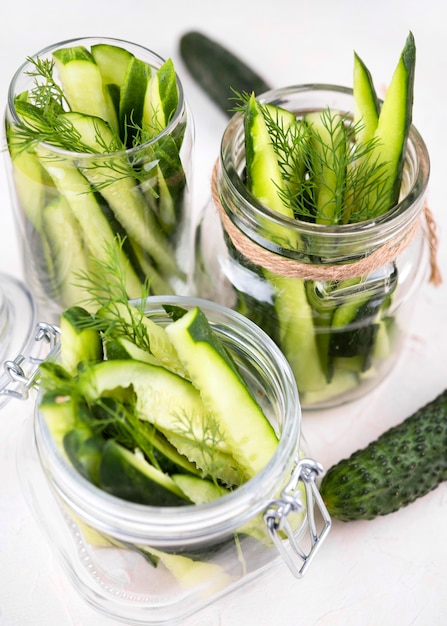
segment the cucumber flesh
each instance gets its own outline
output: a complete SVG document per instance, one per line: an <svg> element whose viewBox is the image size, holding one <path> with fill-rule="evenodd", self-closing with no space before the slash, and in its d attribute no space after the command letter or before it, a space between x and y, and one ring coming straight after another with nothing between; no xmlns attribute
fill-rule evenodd
<svg viewBox="0 0 447 626"><path fill-rule="evenodd" d="M209 426L213 417L204 405L197 389L187 380L159 366L132 360L112 360L100 362L79 375L79 386L88 401L92 402L104 395L122 395L123 391L132 388L136 398L136 411L140 419L148 421L164 432L172 432L187 436L194 442L206 442L207 438L206 432L207 428L214 429L214 425Z"/></svg>
<svg viewBox="0 0 447 626"><path fill-rule="evenodd" d="M72 396L62 395L57 392L51 392L47 391L43 395L39 403L39 409L47 425L53 440L62 452L64 449L63 440L65 435L74 428L77 420L77 405L75 400Z"/></svg>
<svg viewBox="0 0 447 626"><path fill-rule="evenodd" d="M217 499L229 493L227 489L208 480L184 474L175 474L171 477L184 494L195 504L203 504Z"/></svg>
<svg viewBox="0 0 447 626"><path fill-rule="evenodd" d="M287 217L293 217L293 210L285 204L281 197L280 191L284 189L284 183L276 152L275 152L261 106L252 93L248 102L244 119L245 128L247 179L247 185L252 194L270 208Z"/></svg>
<svg viewBox="0 0 447 626"><path fill-rule="evenodd" d="M279 343L293 370L300 393L315 392L325 388L326 382L326 375L320 359L312 310L307 300L305 283L301 279L278 276L270 273L268 278L274 288L274 305L280 323L279 338Z"/></svg>
<svg viewBox="0 0 447 626"><path fill-rule="evenodd" d="M404 48L386 93L380 113L377 128L374 136L377 142L374 154L380 162L384 164L386 175L386 185L388 193L387 210L395 205L399 198L406 142L412 119L415 62L416 50L413 36L411 32L407 38Z"/></svg>
<svg viewBox="0 0 447 626"><path fill-rule="evenodd" d="M82 172L92 185L105 198L117 219L131 238L140 244L151 256L157 263L161 271L169 276L179 273L173 252L162 233L150 209L146 204L135 179L131 175L131 170L123 156L106 157L104 163L98 163L96 167L87 166L82 168ZM106 146L116 146L116 138L111 130L103 120L91 116L74 113L66 113L62 117L70 122L80 135L82 140L89 148L100 153L106 153Z"/></svg>
<svg viewBox="0 0 447 626"><path fill-rule="evenodd" d="M371 74L361 58L354 52L353 97L354 95L354 124L356 131L356 137L359 142L365 143L369 141L373 138L377 128L380 110L379 101L376 93Z"/></svg>
<svg viewBox="0 0 447 626"><path fill-rule="evenodd" d="M224 450L222 441L216 439L216 429L214 423L211 423L211 427L206 431L202 430L197 432L194 438L164 429L163 433L166 438L178 452L196 466L204 476L210 475L228 487L236 487L241 485L247 478L239 465L233 457L229 450ZM202 445L199 445L198 435L202 436Z"/></svg>
<svg viewBox="0 0 447 626"><path fill-rule="evenodd" d="M144 101L142 120L143 128L148 129L150 136L155 136L165 128L178 107L178 91L176 74L172 60L168 59L157 71L152 74L152 78L148 83Z"/></svg>
<svg viewBox="0 0 447 626"><path fill-rule="evenodd" d="M95 44L91 46L91 53L100 70L104 85L115 85L120 89L124 83L129 63L134 56L130 51L124 48L110 44Z"/></svg>
<svg viewBox="0 0 447 626"><path fill-rule="evenodd" d="M115 338L106 338L105 344L105 348L107 356L107 359L113 360L120 359L131 359L148 363L155 365L162 365L161 361L155 357L148 351L139 347L132 341L126 337L122 336L119 336Z"/></svg>
<svg viewBox="0 0 447 626"><path fill-rule="evenodd" d="M53 52L54 62L63 86L64 94L72 111L93 115L103 119L110 124L112 128L118 129L118 122L114 106L109 93L103 87L101 72L90 52L84 46L75 46L70 48L62 48Z"/></svg>
<svg viewBox="0 0 447 626"><path fill-rule="evenodd" d="M315 218L316 223L332 225L338 223L343 212L345 199L344 194L339 193L343 188L343 182L346 176L347 150L345 127L341 117L333 114L329 109L321 112L306 114L305 119L311 126L312 140L316 158L311 170L315 184L316 207L317 211Z"/></svg>
<svg viewBox="0 0 447 626"><path fill-rule="evenodd" d="M116 324L119 333L127 334L132 333L135 328L140 328L140 333L134 339L138 347L146 350L168 369L182 376L187 376L184 367L164 328L156 323L130 302L126 303L114 302L108 306L101 308L97 313L98 316L107 319Z"/></svg>
<svg viewBox="0 0 447 626"><path fill-rule="evenodd" d="M246 385L233 361L213 332L206 317L199 308L195 307L167 327L167 332L195 387L199 390L205 406L215 417L229 451L250 478L260 472L271 459L277 448L278 440L273 428ZM256 438L252 437L253 432L257 433Z"/></svg>
<svg viewBox="0 0 447 626"><path fill-rule="evenodd" d="M107 247L116 248L119 261L123 268L123 272L126 277L126 288L130 298L135 298L141 296L141 282L115 239L115 235L101 209L89 183L79 170L69 164L60 163L51 158L42 148L39 152L41 161L60 193L66 200L81 229L83 240L90 254L97 258L107 260Z"/></svg>
<svg viewBox="0 0 447 626"><path fill-rule="evenodd" d="M42 212L42 225L41 240L46 246L44 250L49 274L54 276L54 291L56 300L65 308L89 298L88 294L79 283L79 276L87 273L89 269L90 251L86 246L82 234L82 230L69 205L64 196L59 195L45 206Z"/></svg>

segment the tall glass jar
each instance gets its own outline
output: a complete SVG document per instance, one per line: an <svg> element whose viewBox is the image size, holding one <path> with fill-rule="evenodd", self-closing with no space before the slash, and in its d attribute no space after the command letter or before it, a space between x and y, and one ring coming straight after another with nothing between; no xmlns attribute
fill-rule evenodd
<svg viewBox="0 0 447 626"><path fill-rule="evenodd" d="M326 408L357 398L377 385L393 367L409 329L410 320L420 285L429 275L429 247L424 218L425 212L424 198L429 177L429 158L425 144L415 128L411 127L406 149L402 188L399 203L379 218L357 223L332 226L282 216L256 200L245 185L245 154L243 113L237 113L230 121L223 135L220 154L213 173L211 199L200 218L196 236L196 284L199 295L232 307L251 318L273 338L288 358L295 375L303 408ZM293 111L299 119L307 113L329 109L351 117L353 109L353 90L331 85L303 85L274 90L262 95L260 100Z"/></svg>
<svg viewBox="0 0 447 626"><path fill-rule="evenodd" d="M242 375L278 433L278 446L272 458L256 476L229 494L205 504L170 507L147 506L123 500L97 488L73 468L51 434L37 403L32 427L26 432L18 458L18 467L25 494L32 509L79 593L90 604L101 612L129 624L184 624L186 619L224 594L259 576L284 560L295 577L300 578L306 571L330 529L331 521L317 489L318 476L322 470L318 462L304 456L299 398L293 374L283 355L271 339L248 319L231 310L200 299L173 296L148 298L145 303L146 315L162 327L173 322L164 305L177 305L187 309L199 305L226 348L234 357ZM57 345L48 358L58 361L60 351Z"/></svg>
<svg viewBox="0 0 447 626"><path fill-rule="evenodd" d="M151 294L189 294L191 273L190 226L190 206L193 124L180 81L172 65L148 49L126 41L104 38L82 38L54 44L37 53L16 71L9 88L5 125L10 186L23 260L24 275L37 304L42 319L55 321L63 308L85 301L91 259L108 259L110 247L115 250L116 263L126 271L126 287L130 298L141 297L143 280L148 282ZM103 278L110 277L111 271L105 262Z"/></svg>

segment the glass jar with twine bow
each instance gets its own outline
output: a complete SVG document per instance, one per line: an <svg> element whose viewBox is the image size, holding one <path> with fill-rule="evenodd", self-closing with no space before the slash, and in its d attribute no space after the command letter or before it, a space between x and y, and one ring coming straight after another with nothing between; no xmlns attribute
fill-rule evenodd
<svg viewBox="0 0 447 626"><path fill-rule="evenodd" d="M351 223L327 224L283 215L260 202L247 189L243 115L240 111L231 119L223 135L220 156L213 170L211 199L199 221L196 237L196 284L199 295L235 308L256 322L276 341L290 362L296 378L303 408L328 408L357 398L378 385L395 365L409 331L415 301L424 280L438 285L442 279L436 262L437 235L435 223L425 200L430 168L428 150L418 131L412 125L406 145L400 196L397 204L379 216ZM263 102L284 108L301 118L308 112L322 111L326 106L347 116L353 109L352 89L323 85L306 85L273 90L262 96Z"/></svg>

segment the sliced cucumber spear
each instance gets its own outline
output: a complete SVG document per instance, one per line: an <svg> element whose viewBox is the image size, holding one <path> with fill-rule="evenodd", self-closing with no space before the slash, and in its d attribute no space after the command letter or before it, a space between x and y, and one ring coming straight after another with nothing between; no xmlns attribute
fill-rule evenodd
<svg viewBox="0 0 447 626"><path fill-rule="evenodd" d="M377 96L372 77L370 72L358 54L354 53L353 95L354 97L354 125L356 129L356 135L359 141L364 142L371 140L374 136L378 123L380 108L379 100Z"/></svg>
<svg viewBox="0 0 447 626"><path fill-rule="evenodd" d="M72 375L76 374L78 365L82 362L87 363L101 361L103 357L103 350L101 337L99 331L92 327L93 316L83 307L76 305L67 309L62 313L60 321L61 334L60 349L62 366Z"/></svg>
<svg viewBox="0 0 447 626"><path fill-rule="evenodd" d="M167 332L194 385L199 391L204 404L217 421L228 449L241 467L245 470L247 477L251 478L261 471L271 459L277 447L278 440L273 428L252 395L229 354L216 339L203 312L197 306L166 328Z"/></svg>
<svg viewBox="0 0 447 626"><path fill-rule="evenodd" d="M394 206L399 198L405 150L409 130L412 120L413 96L416 53L414 38L411 32L407 38L405 45L385 96L374 136L377 140L376 151L378 160L386 165L386 185L389 199L388 208Z"/></svg>
<svg viewBox="0 0 447 626"><path fill-rule="evenodd" d="M128 64L122 87L120 91L119 116L120 134L128 148L133 147L135 138L142 129L145 94L152 73L151 68L148 64L133 56Z"/></svg>
<svg viewBox="0 0 447 626"><path fill-rule="evenodd" d="M53 52L53 56L64 91L65 96L72 110L100 117L110 124L112 128L118 129L118 122L113 102L108 92L103 89L103 83L100 70L90 52L84 46L75 46L68 48L62 48Z"/></svg>
<svg viewBox="0 0 447 626"><path fill-rule="evenodd" d="M113 155L109 157L105 156L102 162L100 158L80 168L83 174L89 181L93 189L97 189L104 198L131 239L135 241L153 258L163 274L168 275L178 274L179 270L175 260L174 253L164 236L152 213L148 208L134 178L130 167L125 158L119 155ZM74 112L70 112L60 115L63 119L70 123L79 134L82 142L95 153L103 154L117 150L116 138L108 125L99 118Z"/></svg>

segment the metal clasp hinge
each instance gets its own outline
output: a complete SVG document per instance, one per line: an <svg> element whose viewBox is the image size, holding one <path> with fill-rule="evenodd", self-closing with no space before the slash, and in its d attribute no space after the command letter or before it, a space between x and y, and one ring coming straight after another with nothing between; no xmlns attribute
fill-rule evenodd
<svg viewBox="0 0 447 626"><path fill-rule="evenodd" d="M10 398L25 400L28 398L30 389L35 385L40 365L55 347L60 335L60 331L58 327L44 322L37 324L37 329L34 338L36 348L35 352L28 355L19 354L14 360L8 360L4 362L4 367L6 374L4 383L0 386L0 404Z"/></svg>
<svg viewBox="0 0 447 626"><path fill-rule="evenodd" d="M314 460L305 458L298 461L291 479L282 491L280 498L271 502L269 507L264 514L264 520L266 524L271 538L276 547L294 576L299 579L304 575L309 565L329 531L331 526L331 519L316 485L316 478L323 470L322 466ZM304 512L307 508L307 538L294 530L290 521L290 514ZM322 519L317 522L315 514L316 510ZM303 491L300 486L304 487L305 504L303 500ZM301 547L301 543L306 541L306 546Z"/></svg>

